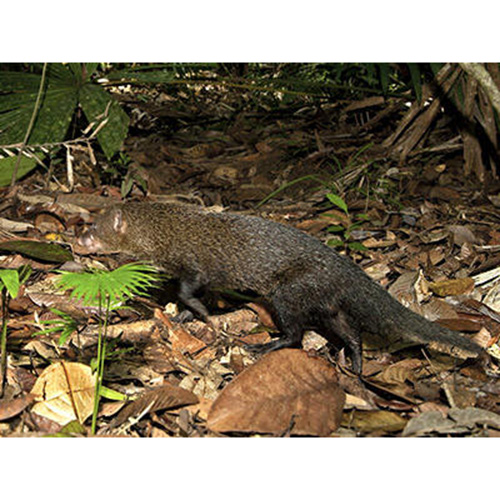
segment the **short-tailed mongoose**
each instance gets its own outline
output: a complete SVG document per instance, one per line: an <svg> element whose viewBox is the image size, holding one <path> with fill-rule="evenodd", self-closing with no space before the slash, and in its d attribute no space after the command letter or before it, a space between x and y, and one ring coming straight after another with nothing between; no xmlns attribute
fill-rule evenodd
<svg viewBox="0 0 500 500"><path fill-rule="evenodd" d="M295 228L253 216L225 213L213 213L200 208L181 205L143 202L131 202L113 206L97 218L95 224L78 241L90 252L117 251L138 259L153 261L170 276L180 281L179 297L185 305L205 320L209 314L195 294L203 288L220 288L256 292L270 304L281 337L259 347L262 352L300 344L305 329L315 330L328 339L341 338L350 351L353 370L360 374L362 365L361 335L365 332L389 339L402 339L411 344L423 344L439 350L442 345L449 354L464 359L477 356L484 352L480 346L464 336L433 323L403 306L348 258L341 255L315 238Z"/></svg>

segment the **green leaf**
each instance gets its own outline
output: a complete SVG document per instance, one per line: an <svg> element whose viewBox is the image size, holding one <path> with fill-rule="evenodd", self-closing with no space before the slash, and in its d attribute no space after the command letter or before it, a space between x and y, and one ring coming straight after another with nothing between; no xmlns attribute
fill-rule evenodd
<svg viewBox="0 0 500 500"><path fill-rule="evenodd" d="M255 207L258 208L285 189L294 185L301 182L308 180L312 180L321 184L324 184L318 177L313 174L309 174L311 175L306 175L283 184L278 188L259 202Z"/></svg>
<svg viewBox="0 0 500 500"><path fill-rule="evenodd" d="M349 228L349 232L351 232L362 226L365 222L365 221L361 220L363 221L358 221L352 224L351 225Z"/></svg>
<svg viewBox="0 0 500 500"><path fill-rule="evenodd" d="M19 279L21 284L23 284L28 280L32 273L32 269L30 265L26 264L22 265L18 268Z"/></svg>
<svg viewBox="0 0 500 500"><path fill-rule="evenodd" d="M389 65L386 63L381 63L380 62L379 67L381 86L384 94L387 94L388 89L389 85Z"/></svg>
<svg viewBox="0 0 500 500"><path fill-rule="evenodd" d="M65 262L74 260L71 252L67 249L60 245L56 244L35 241L27 240L9 240L0 243L0 250L17 253L46 262L64 263Z"/></svg>
<svg viewBox="0 0 500 500"><path fill-rule="evenodd" d="M167 67L165 70L155 71L145 71L143 68L136 71L132 70L116 71L109 74L108 77L111 80L119 80L119 79L138 84L142 83L146 84L159 83L167 84L179 78L179 75L173 70Z"/></svg>
<svg viewBox="0 0 500 500"><path fill-rule="evenodd" d="M375 78L376 73L375 64L373 63L366 63L365 66L367 71L367 75L369 80L374 80Z"/></svg>
<svg viewBox="0 0 500 500"><path fill-rule="evenodd" d="M51 320L42 321L41 324L50 326L53 325L53 326L34 333L34 335L43 335L60 334L58 342L59 346L63 346L72 333L76 331L78 327L78 322L68 314L62 311L52 308L51 307L50 311L59 316L59 318Z"/></svg>
<svg viewBox="0 0 500 500"><path fill-rule="evenodd" d="M412 82L416 95L418 101L420 102L422 97L421 73L420 68L418 63L408 63L408 65Z"/></svg>
<svg viewBox="0 0 500 500"><path fill-rule="evenodd" d="M128 131L129 119L128 115L123 111L118 103L105 91L96 85L87 84L82 87L80 98L82 108L89 122L108 120L107 122L97 135L98 141L107 157L109 159L118 152L122 145Z"/></svg>
<svg viewBox="0 0 500 500"><path fill-rule="evenodd" d="M326 196L329 201L334 205L341 209L342 210L347 214L348 214L348 208L345 202L339 196L332 193L327 193Z"/></svg>
<svg viewBox="0 0 500 500"><path fill-rule="evenodd" d="M333 239L333 238L327 241L327 245L330 246L334 247L343 246L344 244L344 242L342 240L338 239Z"/></svg>
<svg viewBox="0 0 500 500"><path fill-rule="evenodd" d="M108 388L104 386L100 386L100 396L104 397L111 400L118 401L125 401L129 400L129 397L115 390Z"/></svg>
<svg viewBox="0 0 500 500"><path fill-rule="evenodd" d="M93 270L83 273L61 272L61 275L56 284L64 290L71 290L71 297L77 300L81 300L86 304L94 303L100 297L103 301L107 296L112 300L120 301L135 295L144 295L149 287L154 287L159 279L153 267L147 264L137 263L130 263L111 271Z"/></svg>
<svg viewBox="0 0 500 500"><path fill-rule="evenodd" d="M12 298L16 298L20 288L19 275L17 270L5 269L0 269L0 290L5 286L9 294Z"/></svg>
<svg viewBox="0 0 500 500"><path fill-rule="evenodd" d="M342 226L338 225L333 225L335 226L330 226L327 228L327 232L334 233L341 232L345 230L346 229Z"/></svg>
<svg viewBox="0 0 500 500"><path fill-rule="evenodd" d="M358 215L356 217L360 220L364 222L364 221L368 221L370 220L370 216L364 213L360 214L356 214Z"/></svg>
<svg viewBox="0 0 500 500"><path fill-rule="evenodd" d="M52 64L48 67L45 89L42 96L33 129L29 138L28 144L34 144L63 141L78 101L78 87L75 77L69 69L60 64ZM9 93L0 93L0 144L9 144L22 142L31 119L41 78L39 75L27 75L26 73L0 72L0 88Z"/></svg>
<svg viewBox="0 0 500 500"><path fill-rule="evenodd" d="M430 63L430 66L432 71L435 76L443 66L443 63Z"/></svg>
<svg viewBox="0 0 500 500"><path fill-rule="evenodd" d="M69 63L68 66L81 84L90 81L91 76L98 67L98 63Z"/></svg>
<svg viewBox="0 0 500 500"><path fill-rule="evenodd" d="M43 437L61 437L66 438L70 437L85 436L87 435L87 431L85 427L81 423L76 420L74 420L63 426L59 432L47 435Z"/></svg>
<svg viewBox="0 0 500 500"><path fill-rule="evenodd" d="M359 251L361 252L368 251L368 248L366 247L362 244L358 242L350 242L348 245L349 248L354 251Z"/></svg>
<svg viewBox="0 0 500 500"><path fill-rule="evenodd" d="M120 188L122 198L126 198L127 196L130 192L133 186L134 182L134 180L132 176L127 174L125 178L122 182L121 185L121 190Z"/></svg>
<svg viewBox="0 0 500 500"><path fill-rule="evenodd" d="M12 174L14 170L17 159L17 157L8 157L6 158L0 158L0 187L4 187L10 185ZM37 167L37 163L34 159L22 156L16 175L16 180L21 178Z"/></svg>
<svg viewBox="0 0 500 500"><path fill-rule="evenodd" d="M349 165L351 165L355 164L356 161L360 155L372 147L373 147L373 143L371 142L362 146L353 156L349 163Z"/></svg>

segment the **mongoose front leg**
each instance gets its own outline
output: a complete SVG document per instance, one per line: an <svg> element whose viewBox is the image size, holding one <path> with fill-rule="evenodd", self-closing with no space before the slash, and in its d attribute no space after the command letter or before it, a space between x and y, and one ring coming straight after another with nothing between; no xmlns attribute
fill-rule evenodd
<svg viewBox="0 0 500 500"><path fill-rule="evenodd" d="M182 278L180 281L180 286L178 295L180 300L203 320L208 323L209 312L199 299L197 299L194 295L202 286L199 279L195 278ZM186 321L188 315L183 312L176 316L176 320Z"/></svg>

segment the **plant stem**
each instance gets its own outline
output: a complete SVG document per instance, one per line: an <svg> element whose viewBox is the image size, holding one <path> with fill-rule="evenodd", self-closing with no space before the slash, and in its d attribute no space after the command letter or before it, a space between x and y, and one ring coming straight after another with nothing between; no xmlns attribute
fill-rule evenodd
<svg viewBox="0 0 500 500"><path fill-rule="evenodd" d="M94 406L92 416L91 432L93 436L96 431L97 416L99 403L100 385L100 362L102 350L102 298L99 292L98 316L99 314L98 335L97 364L95 377L95 381Z"/></svg>
<svg viewBox="0 0 500 500"><path fill-rule="evenodd" d="M21 145L11 179L11 187L13 187L15 183L18 170L22 156L32 130L38 111L40 100L42 93L44 85L47 66L47 63L44 63L38 92L35 104L29 124L22 144Z"/></svg>
<svg viewBox="0 0 500 500"><path fill-rule="evenodd" d="M4 388L6 376L7 360L7 306L8 296L7 291L5 286L2 290L2 329L0 345L0 398L3 397L4 392Z"/></svg>
<svg viewBox="0 0 500 500"><path fill-rule="evenodd" d="M97 363L93 412L92 416L91 433L95 436L96 429L98 409L99 408L100 396L104 372L104 365L106 357L106 340L110 309L110 296L107 294L106 301L106 310L103 322L102 318L103 314L102 299L101 294L99 294L99 317L98 342Z"/></svg>

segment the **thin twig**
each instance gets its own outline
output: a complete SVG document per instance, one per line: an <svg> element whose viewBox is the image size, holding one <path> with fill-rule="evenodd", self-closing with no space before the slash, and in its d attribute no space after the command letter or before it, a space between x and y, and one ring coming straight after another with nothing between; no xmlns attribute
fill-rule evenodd
<svg viewBox="0 0 500 500"><path fill-rule="evenodd" d="M37 144L30 144L25 146L25 149L31 150L38 149L48 149L56 147L71 145L82 143L89 143L92 139L88 137L83 136L78 138L77 138L59 142L53 142ZM16 149L22 147L23 143L14 143L16 144L0 145L0 149L5 150Z"/></svg>
<svg viewBox="0 0 500 500"><path fill-rule="evenodd" d="M23 153L23 151L26 145L32 130L38 111L40 100L44 85L47 65L47 63L44 63L38 92L35 104L29 124L22 144L20 150L18 154L17 160L12 174L11 183L11 187L13 187L15 183L19 166Z"/></svg>

